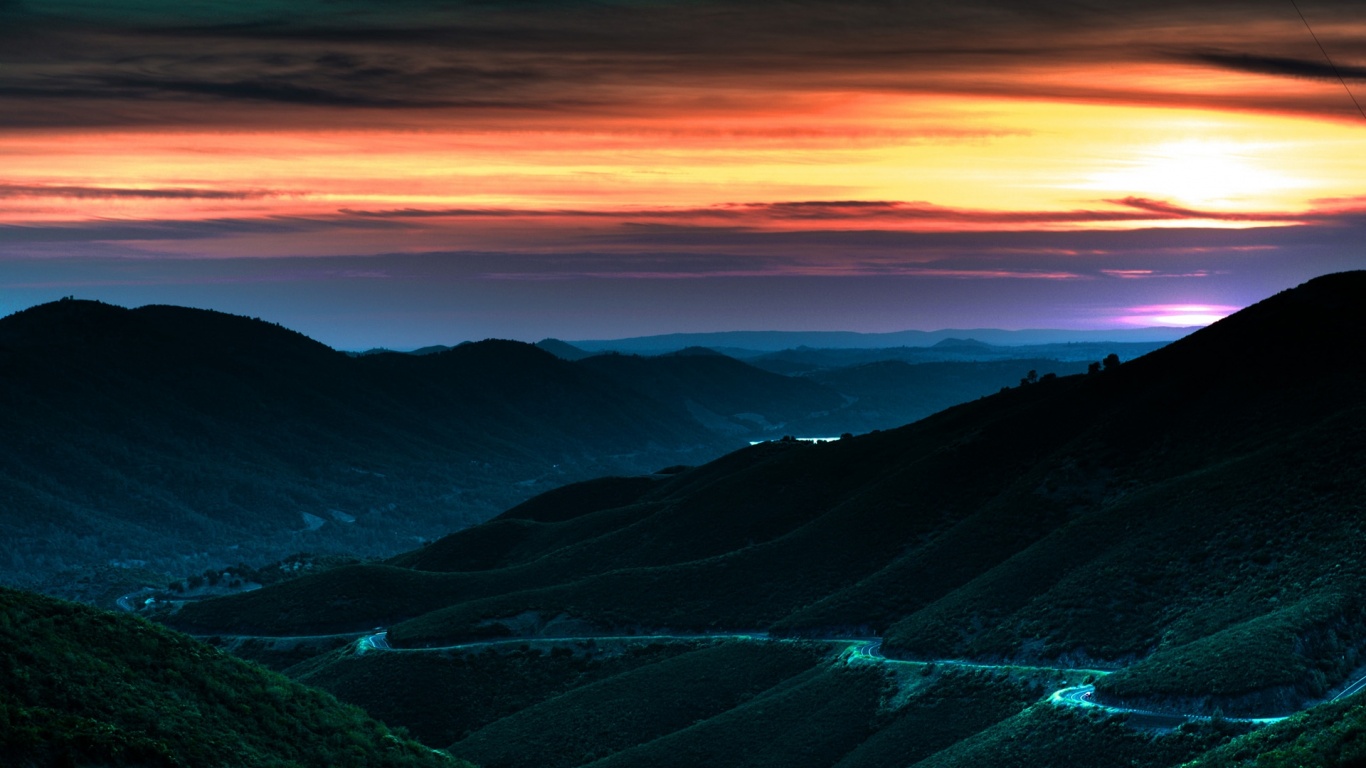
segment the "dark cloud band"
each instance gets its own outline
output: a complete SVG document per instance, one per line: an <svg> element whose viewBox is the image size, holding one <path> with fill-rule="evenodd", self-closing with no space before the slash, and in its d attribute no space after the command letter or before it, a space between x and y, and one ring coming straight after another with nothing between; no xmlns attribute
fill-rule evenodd
<svg viewBox="0 0 1366 768"><path fill-rule="evenodd" d="M1228 69L1270 75L1337 81L1340 77L1347 80L1366 81L1366 67L1342 65L1335 66L1327 62L1292 58L1206 51L1187 54L1187 59Z"/></svg>
<svg viewBox="0 0 1366 768"><path fill-rule="evenodd" d="M140 4L137 15L103 13L93 6L82 15L42 13L9 2L0 38L6 61L0 84L0 125L218 121L270 123L284 116L257 109L204 111L205 103L283 105L319 113L358 109L407 111L647 109L671 87L799 93L821 88L981 94L1181 104L1193 98L1244 108L1333 112L1340 106L1324 94L1304 94L1287 101L1285 94L1155 92L1111 78L1085 77L1115 65L1170 64L1174 56L1185 63L1270 76L1330 78L1331 66L1302 56L1309 38L1289 10L1272 2L1143 3L969 2L964 3L752 0L748 2L563 3L300 3L288 7L224 6L203 13L183 4ZM1322 2L1314 13L1321 31L1344 29L1355 13L1349 4ZM1346 79L1366 80L1366 68L1350 63L1339 67ZM1338 31L1329 44L1359 51L1361 43ZM118 102L98 116L78 106L87 101Z"/></svg>

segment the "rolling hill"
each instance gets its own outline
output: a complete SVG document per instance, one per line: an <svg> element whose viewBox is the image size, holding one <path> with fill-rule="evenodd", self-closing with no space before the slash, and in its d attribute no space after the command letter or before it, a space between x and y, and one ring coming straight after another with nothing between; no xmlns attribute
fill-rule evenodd
<svg viewBox="0 0 1366 768"><path fill-rule="evenodd" d="M781 377L734 362L692 357L634 362L618 373L610 364L565 362L531 345L502 341L478 342L423 356L387 353L351 357L274 324L208 311L156 305L130 310L94 302L67 300L35 307L0 320L0 583L55 585L102 565L184 575L245 560L254 566L299 551L344 551L362 555L393 554L427 538L486 519L522 499L573 480L708 460L764 434L762 427L733 415L759 412L778 423L839 405L841 396L812 382ZM708 388L689 396L688 385Z"/></svg>
<svg viewBox="0 0 1366 768"><path fill-rule="evenodd" d="M0 587L0 761L9 766L387 766L394 768L441 766L456 768L469 765L431 750L326 694L139 619Z"/></svg>
<svg viewBox="0 0 1366 768"><path fill-rule="evenodd" d="M1327 276L1282 293L1157 352L1106 371L1029 384L954 408L907 427L825 444L766 442L674 476L600 481L545 497L384 564L349 567L249 594L188 606L172 620L195 631L282 634L388 626L393 645L417 647L499 635L757 629L788 635L880 634L887 654L910 658L964 658L1123 668L1097 684L1102 700L1211 712L1260 714L1295 710L1338 688L1366 658L1366 564L1361 557L1366 445L1366 272Z"/></svg>

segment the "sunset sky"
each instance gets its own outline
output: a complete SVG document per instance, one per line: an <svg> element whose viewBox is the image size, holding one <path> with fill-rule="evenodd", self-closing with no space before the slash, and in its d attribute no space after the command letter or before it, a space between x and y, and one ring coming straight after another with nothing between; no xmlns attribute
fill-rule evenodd
<svg viewBox="0 0 1366 768"><path fill-rule="evenodd" d="M0 315L69 294L126 305L173 302L275 320L339 348L409 347L482 338L606 338L668 332L750 329L1106 328L1202 324L1318 274L1366 267L1366 119L1350 96L1366 103L1366 16L1359 1L1302 0L1299 6L1337 68L1336 75L1291 2L666 2L318 0L224 2L0 0Z"/></svg>

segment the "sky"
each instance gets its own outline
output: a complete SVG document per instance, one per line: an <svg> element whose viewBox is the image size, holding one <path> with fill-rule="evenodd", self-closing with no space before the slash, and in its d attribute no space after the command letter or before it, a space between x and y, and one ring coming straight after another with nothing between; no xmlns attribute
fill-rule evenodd
<svg viewBox="0 0 1366 768"><path fill-rule="evenodd" d="M1366 80L1366 16L1354 2L1033 2L465 0L0 1L0 315L69 295L130 306L169 302L277 321L340 349L407 348L489 337L582 339L721 330L893 330L955 328L1107 328L1203 324L1319 274L1366 267Z"/></svg>

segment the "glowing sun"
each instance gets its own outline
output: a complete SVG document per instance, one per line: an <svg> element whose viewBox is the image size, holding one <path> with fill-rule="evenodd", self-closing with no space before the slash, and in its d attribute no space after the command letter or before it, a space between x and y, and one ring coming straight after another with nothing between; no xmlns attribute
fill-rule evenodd
<svg viewBox="0 0 1366 768"><path fill-rule="evenodd" d="M1257 204L1277 192L1297 185L1295 181L1268 168L1262 156L1269 147L1216 140L1185 140L1159 144L1137 150L1133 156L1092 177L1086 187L1124 195L1133 195L1163 200L1195 207L1241 208Z"/></svg>

